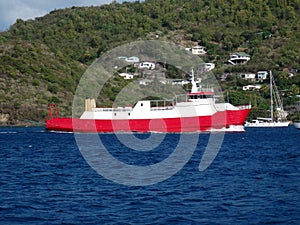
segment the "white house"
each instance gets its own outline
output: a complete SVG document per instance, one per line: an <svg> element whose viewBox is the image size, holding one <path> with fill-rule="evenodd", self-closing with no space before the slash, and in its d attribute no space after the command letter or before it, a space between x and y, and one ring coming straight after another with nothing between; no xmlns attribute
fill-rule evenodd
<svg viewBox="0 0 300 225"><path fill-rule="evenodd" d="M215 64L213 63L205 63L205 67L207 71L210 71L215 68Z"/></svg>
<svg viewBox="0 0 300 225"><path fill-rule="evenodd" d="M127 56L119 56L118 59L120 60L124 60L124 62L127 58Z"/></svg>
<svg viewBox="0 0 300 225"><path fill-rule="evenodd" d="M138 57L134 56L129 57L125 56L119 56L118 58L119 60L123 60L129 63L138 63L140 61Z"/></svg>
<svg viewBox="0 0 300 225"><path fill-rule="evenodd" d="M256 77L256 74L252 73L242 73L237 75L239 76L239 77L246 80L253 80L254 81Z"/></svg>
<svg viewBox="0 0 300 225"><path fill-rule="evenodd" d="M185 84L189 84L190 82L186 80L180 79L176 79L172 80L172 85L179 85L183 86Z"/></svg>
<svg viewBox="0 0 300 225"><path fill-rule="evenodd" d="M125 61L131 63L138 63L140 61L138 57L134 56L133 56L126 58Z"/></svg>
<svg viewBox="0 0 300 225"><path fill-rule="evenodd" d="M261 85L246 85L248 86L243 86L243 90L245 91L250 90L259 90L261 87Z"/></svg>
<svg viewBox="0 0 300 225"><path fill-rule="evenodd" d="M150 62L141 62L140 64L139 62L138 68L141 69L149 69L150 70L155 69L155 64Z"/></svg>
<svg viewBox="0 0 300 225"><path fill-rule="evenodd" d="M266 71L258 71L257 74L257 79L262 80L268 79L267 78L268 72Z"/></svg>
<svg viewBox="0 0 300 225"><path fill-rule="evenodd" d="M230 59L227 61L233 65L244 64L250 60L250 55L249 55L244 52L236 52L230 55Z"/></svg>
<svg viewBox="0 0 300 225"><path fill-rule="evenodd" d="M126 73L120 73L119 75L125 79L133 79L134 77L134 75Z"/></svg>
<svg viewBox="0 0 300 225"><path fill-rule="evenodd" d="M203 63L198 66L198 70L197 72L198 74L202 74L206 72L210 71L215 68L215 64L213 63Z"/></svg>
<svg viewBox="0 0 300 225"><path fill-rule="evenodd" d="M192 54L197 55L204 55L208 52L205 51L205 47L201 46L195 46L191 48L191 50Z"/></svg>
<svg viewBox="0 0 300 225"><path fill-rule="evenodd" d="M138 81L139 85L146 85L144 86L148 85L154 81L152 80L146 79L142 79Z"/></svg>

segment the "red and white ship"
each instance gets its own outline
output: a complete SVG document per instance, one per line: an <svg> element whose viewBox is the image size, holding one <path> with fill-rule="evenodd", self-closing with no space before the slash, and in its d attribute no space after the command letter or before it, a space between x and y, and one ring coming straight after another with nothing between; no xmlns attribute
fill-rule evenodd
<svg viewBox="0 0 300 225"><path fill-rule="evenodd" d="M80 118L62 118L58 116L57 108L54 104L49 105L49 113L46 122L46 130L77 132L169 132L191 132L214 131L244 131L244 123L250 111L252 105L234 106L229 103L219 103L212 88L198 88L196 82L192 80L192 91L183 96L179 96L182 100L176 98L171 101L161 100L143 100L139 101L132 107L102 108L97 108L94 99L86 99L85 111Z"/></svg>

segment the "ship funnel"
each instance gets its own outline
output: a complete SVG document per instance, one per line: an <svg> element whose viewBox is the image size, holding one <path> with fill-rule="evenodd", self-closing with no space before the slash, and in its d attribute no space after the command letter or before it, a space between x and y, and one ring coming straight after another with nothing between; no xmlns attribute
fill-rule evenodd
<svg viewBox="0 0 300 225"><path fill-rule="evenodd" d="M85 111L92 111L92 108L96 108L96 104L95 99L91 99L87 98L86 100L85 98Z"/></svg>

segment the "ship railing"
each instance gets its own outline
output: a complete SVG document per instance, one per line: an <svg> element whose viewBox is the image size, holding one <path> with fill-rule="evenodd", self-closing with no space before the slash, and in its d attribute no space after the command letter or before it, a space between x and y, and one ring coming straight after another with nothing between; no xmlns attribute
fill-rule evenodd
<svg viewBox="0 0 300 225"><path fill-rule="evenodd" d="M176 95L174 98L174 101L175 103L180 102L188 102L189 98L187 94L178 94L180 95Z"/></svg>
<svg viewBox="0 0 300 225"><path fill-rule="evenodd" d="M198 87L198 90L196 91L201 92L214 92L214 88L209 86L205 87Z"/></svg>
<svg viewBox="0 0 300 225"><path fill-rule="evenodd" d="M151 100L150 103L151 107L150 110L172 110L174 108L175 104L176 104L175 99L170 99L172 100Z"/></svg>
<svg viewBox="0 0 300 225"><path fill-rule="evenodd" d="M115 108L93 108L92 111L95 112L125 112L132 111L132 107L117 107Z"/></svg>
<svg viewBox="0 0 300 225"><path fill-rule="evenodd" d="M178 94L180 95L175 95L174 98L170 99L162 100L152 100L150 101L151 105L151 110L169 110L173 109L178 102L189 102L189 96L186 94Z"/></svg>

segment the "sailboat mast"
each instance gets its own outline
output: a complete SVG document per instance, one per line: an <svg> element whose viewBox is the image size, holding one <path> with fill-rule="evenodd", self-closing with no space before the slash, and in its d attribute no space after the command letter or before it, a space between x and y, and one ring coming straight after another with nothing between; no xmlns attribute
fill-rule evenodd
<svg viewBox="0 0 300 225"><path fill-rule="evenodd" d="M273 82L272 71L270 71L270 99L271 97L270 101L270 105L271 117L272 122L274 121L273 118L273 88L272 86Z"/></svg>

